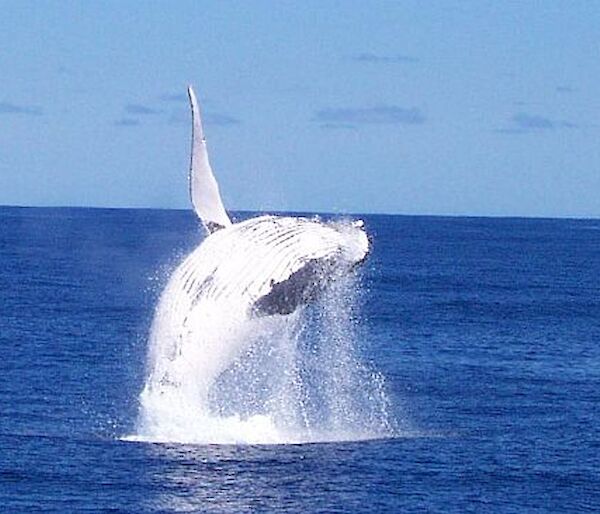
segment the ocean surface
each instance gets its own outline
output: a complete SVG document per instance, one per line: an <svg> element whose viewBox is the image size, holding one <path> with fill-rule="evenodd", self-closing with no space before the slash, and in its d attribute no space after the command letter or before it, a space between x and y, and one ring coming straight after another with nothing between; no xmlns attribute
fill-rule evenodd
<svg viewBox="0 0 600 514"><path fill-rule="evenodd" d="M15 208L0 207L0 512L481 512L522 513L591 512L600 510L600 220L502 219L363 215L374 249L362 269L358 330L363 361L382 374L395 429L393 436L371 440L268 445L155 443L127 440L136 430L140 393L144 385L148 337L156 303L172 269L203 237L191 211Z"/></svg>

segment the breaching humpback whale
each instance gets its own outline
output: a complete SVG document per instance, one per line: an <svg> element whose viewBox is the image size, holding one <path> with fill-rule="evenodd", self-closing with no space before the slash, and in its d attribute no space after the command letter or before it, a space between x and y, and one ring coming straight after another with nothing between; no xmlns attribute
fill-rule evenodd
<svg viewBox="0 0 600 514"><path fill-rule="evenodd" d="M196 408L183 399L207 393L211 383L232 361L243 347L244 337L240 337L240 331L248 330L247 320L290 314L312 301L337 277L348 273L366 258L369 250L369 243L361 220L350 223L325 223L316 218L264 215L233 223L226 212L209 161L198 103L193 89L188 87L192 116L192 143L189 182L191 200L195 211L208 233L198 247L176 268L160 298L151 330L150 353L150 375L141 398L148 416L160 418L165 393L172 402L185 402L181 409ZM195 376L193 384L185 383L190 376ZM185 394L190 388L194 388L195 394ZM162 401L152 401L162 395Z"/></svg>

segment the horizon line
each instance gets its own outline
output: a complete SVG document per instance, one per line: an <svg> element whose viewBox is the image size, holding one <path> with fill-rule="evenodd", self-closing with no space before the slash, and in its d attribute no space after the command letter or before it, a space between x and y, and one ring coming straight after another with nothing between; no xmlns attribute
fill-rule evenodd
<svg viewBox="0 0 600 514"><path fill-rule="evenodd" d="M387 216L410 217L467 218L514 219L561 220L600 220L600 214L594 215L584 215L580 214L566 215L489 214L449 213L422 213L369 211L357 212L340 211L336 212L315 210L282 210L274 209L270 210L244 209L227 209L231 213L284 214L338 216ZM84 209L107 210L139 210L162 211L192 211L188 208L164 207L141 207L105 206L61 205L32 205L0 204L0 208L31 209Z"/></svg>

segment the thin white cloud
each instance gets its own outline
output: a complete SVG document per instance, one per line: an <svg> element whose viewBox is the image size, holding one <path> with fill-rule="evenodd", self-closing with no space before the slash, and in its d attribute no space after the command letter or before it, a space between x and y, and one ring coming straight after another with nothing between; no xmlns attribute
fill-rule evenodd
<svg viewBox="0 0 600 514"><path fill-rule="evenodd" d="M521 134L552 131L556 130L577 128L577 125L569 121L551 118L544 116L520 112L513 115L505 127L495 130L495 132L507 134Z"/></svg>
<svg viewBox="0 0 600 514"><path fill-rule="evenodd" d="M43 114L42 110L39 106L27 105L22 105L16 104L9 102L0 102L0 115L19 115L38 116Z"/></svg>
<svg viewBox="0 0 600 514"><path fill-rule="evenodd" d="M411 63L415 63L420 60L412 56L404 55L385 55L370 53L362 53L352 56L352 60L358 62L362 63L379 64L392 64Z"/></svg>
<svg viewBox="0 0 600 514"><path fill-rule="evenodd" d="M160 95L159 99L164 102L169 102L178 103L187 102L188 98L186 94L182 93L167 93Z"/></svg>
<svg viewBox="0 0 600 514"><path fill-rule="evenodd" d="M566 94L574 93L576 91L575 90L572 86L566 85L559 85L555 87L556 92Z"/></svg>
<svg viewBox="0 0 600 514"><path fill-rule="evenodd" d="M139 120L132 118L122 118L115 121L114 125L122 127L128 127L137 126L140 124Z"/></svg>
<svg viewBox="0 0 600 514"><path fill-rule="evenodd" d="M136 115L153 115L158 114L161 112L158 110L141 104L137 104L127 104L124 108L125 112L129 114Z"/></svg>
<svg viewBox="0 0 600 514"><path fill-rule="evenodd" d="M423 113L417 107L407 108L392 105L382 105L378 106L365 108L327 108L317 111L312 120L321 123L324 128L330 128L333 126L347 125L382 124L415 125L424 123L426 119Z"/></svg>

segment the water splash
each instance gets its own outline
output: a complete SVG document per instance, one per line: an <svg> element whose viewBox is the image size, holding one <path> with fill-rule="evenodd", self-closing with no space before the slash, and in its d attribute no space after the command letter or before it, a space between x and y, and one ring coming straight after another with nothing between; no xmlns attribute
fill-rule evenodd
<svg viewBox="0 0 600 514"><path fill-rule="evenodd" d="M140 410L136 433L126 439L159 442L242 444L272 444L354 440L391 437L394 432L383 376L364 363L361 355L360 280L353 274L344 274L332 282L319 301L284 316L250 317L241 306L208 301L193 320L186 320L187 330L182 336L177 309L177 289L166 289L157 308L150 336L149 375L140 397Z"/></svg>

